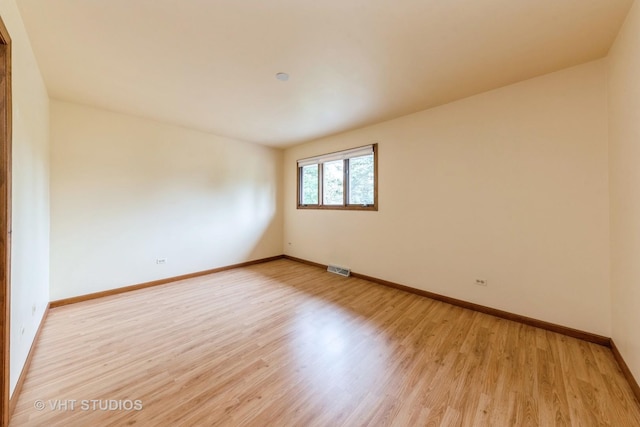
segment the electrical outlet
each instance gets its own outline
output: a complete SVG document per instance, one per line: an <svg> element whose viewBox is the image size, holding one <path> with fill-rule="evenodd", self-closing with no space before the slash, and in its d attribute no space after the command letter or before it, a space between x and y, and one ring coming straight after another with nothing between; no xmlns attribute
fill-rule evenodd
<svg viewBox="0 0 640 427"><path fill-rule="evenodd" d="M157 259L156 260L156 264L167 264L167 258L159 258Z"/></svg>
<svg viewBox="0 0 640 427"><path fill-rule="evenodd" d="M475 284L479 286L487 286L487 280L485 279L475 279Z"/></svg>

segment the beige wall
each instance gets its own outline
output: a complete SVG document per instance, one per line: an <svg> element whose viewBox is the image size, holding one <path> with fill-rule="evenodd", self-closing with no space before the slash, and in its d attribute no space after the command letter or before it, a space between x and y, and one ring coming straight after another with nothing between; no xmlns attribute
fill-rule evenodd
<svg viewBox="0 0 640 427"><path fill-rule="evenodd" d="M640 169L637 164L640 136L640 8L636 2L607 60L598 61L520 83L426 111L287 149L282 162L282 152L143 119L52 100L52 198L49 210L49 101L14 0L0 0L0 13L14 41L14 113L11 376L13 390L49 297L54 300L279 254L283 252L300 258L352 267L354 271L567 326L612 336L636 377L640 379L640 314L640 268L636 260L640 254ZM380 210L376 212L302 211L295 210L295 159L370 143L380 143ZM475 287L474 278L488 279L489 287ZM154 264L160 257L169 259L166 265ZM52 227L49 246L49 211Z"/></svg>
<svg viewBox="0 0 640 427"><path fill-rule="evenodd" d="M14 0L2 0L0 4L0 14L12 38L13 117L12 200L11 324L10 351L10 384L12 394L21 372L49 299L49 127L48 96L20 16Z"/></svg>
<svg viewBox="0 0 640 427"><path fill-rule="evenodd" d="M51 299L55 300L282 254L282 216L280 212L281 168L282 151L229 139L149 120L69 103L51 100L52 177L51 224ZM156 258L167 258L167 265L156 265Z"/></svg>
<svg viewBox="0 0 640 427"><path fill-rule="evenodd" d="M610 158L609 162L610 176L611 247L611 276L613 317L612 326L612 337L636 379L640 382L640 4L636 1L610 52L609 61L609 128Z"/></svg>
<svg viewBox="0 0 640 427"><path fill-rule="evenodd" d="M357 272L468 301L604 335L610 335L609 240L606 99L606 63L601 60L523 82L401 118L287 149L284 162L285 253L312 261L349 267ZM379 141L379 212L296 210L296 159L374 142ZM474 285L475 277L488 280L487 288Z"/></svg>

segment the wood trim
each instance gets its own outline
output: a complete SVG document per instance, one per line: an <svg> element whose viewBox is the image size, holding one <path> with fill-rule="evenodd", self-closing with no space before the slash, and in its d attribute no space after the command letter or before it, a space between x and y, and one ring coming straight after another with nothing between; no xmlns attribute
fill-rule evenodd
<svg viewBox="0 0 640 427"><path fill-rule="evenodd" d="M45 309L45 310L35 335L24 365L10 401L9 410L9 418L13 414L20 395L35 352L36 347L44 325L49 313L50 307L49 303Z"/></svg>
<svg viewBox="0 0 640 427"><path fill-rule="evenodd" d="M321 268L326 270L328 267L328 265L326 265L307 260L295 257L288 255L283 255L283 258L289 260L308 265L315 267Z"/></svg>
<svg viewBox="0 0 640 427"><path fill-rule="evenodd" d="M601 345L606 347L610 347L610 338L564 326L532 318L509 312L477 304L427 291L364 275L357 273L351 273L353 277L359 278L408 292L464 308L480 312L542 329L547 330Z"/></svg>
<svg viewBox="0 0 640 427"><path fill-rule="evenodd" d="M374 205L376 212L379 207L379 193L378 188L379 166L379 147L378 143L373 144L374 156Z"/></svg>
<svg viewBox="0 0 640 427"><path fill-rule="evenodd" d="M631 388L636 398L640 403L640 387L612 339L550 323L483 306L417 289L369 276L356 273L352 273L353 277L369 281L396 289L426 297L469 309L482 312L487 314L559 333L605 346L610 347L614 357ZM109 295L158 284L200 276L217 272L281 259L285 259L326 270L327 265L287 255L281 255L205 271L129 287L108 291ZM52 302L46 309L37 332L10 404L10 413L15 408L41 333L49 312L56 302ZM101 297L103 293L82 296L83 300ZM71 301L65 303L78 302Z"/></svg>
<svg viewBox="0 0 640 427"><path fill-rule="evenodd" d="M542 329L547 330L583 340L607 347L611 347L611 342L610 338L560 325L520 315L497 309L457 299L399 284L389 281L353 272L352 271L351 276L400 290L436 300L464 308L480 312ZM283 258L325 269L329 266L293 257L285 254Z"/></svg>
<svg viewBox="0 0 640 427"><path fill-rule="evenodd" d="M350 162L348 158L343 159L343 205L348 206L350 184L349 186L349 172ZM374 156L375 159L375 153Z"/></svg>
<svg viewBox="0 0 640 427"><path fill-rule="evenodd" d="M343 198L343 205L325 205L323 195L323 163L318 163L318 204L311 204L305 205L300 203L302 195L302 168L296 163L297 170L296 173L297 178L296 205L297 209L306 210L304 209L315 210L343 210L366 211L378 211L378 142L370 144L373 150L374 168L374 204L370 205L354 205L348 204L348 195L349 191L347 182L348 178L347 172L349 165L348 158L343 161L343 181L344 185ZM325 154L329 155L349 150L341 150Z"/></svg>
<svg viewBox="0 0 640 427"><path fill-rule="evenodd" d="M631 388L639 404L640 404L640 386L638 382L629 368L619 350L615 344L614 340L611 339L610 345L614 357Z"/></svg>
<svg viewBox="0 0 640 427"><path fill-rule="evenodd" d="M11 170L12 126L11 41L9 32L0 17L0 89L0 347L0 427L7 427L9 423L10 391L10 310L11 280L10 276L11 254Z"/></svg>
<svg viewBox="0 0 640 427"><path fill-rule="evenodd" d="M228 270L269 262L281 259L285 256L282 255L281 255L230 265L193 273L161 279L153 281L103 291L52 301L50 303L50 307L54 308L62 306L104 297L123 293L178 281L206 275Z"/></svg>
<svg viewBox="0 0 640 427"><path fill-rule="evenodd" d="M302 184L301 182L302 178L301 167L297 166L297 163L296 165L297 168L296 173L296 205L298 206L300 205L300 201L302 198Z"/></svg>
<svg viewBox="0 0 640 427"><path fill-rule="evenodd" d="M355 426L424 426L428 425L505 426L640 426L640 409L608 348L463 309L354 278L344 278L313 267L286 260L281 260L52 310L40 338L31 367L11 421L11 426L100 426L209 425L302 426L312 424ZM35 399L135 399L144 403L144 410L85 411L57 406L57 410L35 411ZM323 344L332 325L337 340ZM291 369L292 349L300 370ZM341 399L324 406L326 396ZM117 351L117 363L107 363ZM331 372L332 361L341 365ZM349 394L340 390L347 383ZM105 350L97 356L96 346Z"/></svg>
<svg viewBox="0 0 640 427"><path fill-rule="evenodd" d="M324 206L324 164L319 162L318 167L318 203L317 207L320 208ZM306 205L305 207L309 206L313 207L313 205Z"/></svg>
<svg viewBox="0 0 640 427"><path fill-rule="evenodd" d="M296 204L299 209L309 209L313 208L320 209L322 208L322 173L323 169L322 164L317 164L318 178L317 194L318 194L318 204L299 204L302 199L303 189L303 172L302 174L303 167L297 167L297 197Z"/></svg>
<svg viewBox="0 0 640 427"><path fill-rule="evenodd" d="M365 206L357 205L349 205L345 206L335 205L299 205L297 209L306 210L304 209L313 210L341 210L364 211L376 211L378 210L375 205L370 205Z"/></svg>

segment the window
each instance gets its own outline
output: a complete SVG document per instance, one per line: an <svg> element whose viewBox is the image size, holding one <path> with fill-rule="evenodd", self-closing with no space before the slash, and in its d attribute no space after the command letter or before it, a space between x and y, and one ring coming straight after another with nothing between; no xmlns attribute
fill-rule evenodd
<svg viewBox="0 0 640 427"><path fill-rule="evenodd" d="M377 210L377 144L366 146L300 160L297 161L298 173L298 184L297 205L299 209L340 209L363 210Z"/></svg>

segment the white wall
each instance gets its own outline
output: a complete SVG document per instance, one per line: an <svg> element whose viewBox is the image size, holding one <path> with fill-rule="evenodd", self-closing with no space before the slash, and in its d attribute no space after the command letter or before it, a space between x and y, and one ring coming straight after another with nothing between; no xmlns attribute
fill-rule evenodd
<svg viewBox="0 0 640 427"><path fill-rule="evenodd" d="M284 164L285 254L317 262L347 266L357 272L468 301L599 334L610 335L609 243L606 87L606 62L600 60L523 82L401 118L286 149ZM296 210L296 159L366 144L379 141L379 212ZM486 288L474 285L475 277L489 280Z"/></svg>
<svg viewBox="0 0 640 427"><path fill-rule="evenodd" d="M11 394L14 389L21 372L49 299L49 127L48 96L15 2L11 0L0 0L0 14L12 38L13 117L12 200L12 231L10 372Z"/></svg>
<svg viewBox="0 0 640 427"><path fill-rule="evenodd" d="M611 276L613 313L612 338L637 380L640 381L640 169L640 3L636 1L629 13L625 22L610 52L609 59L609 115L611 231Z"/></svg>
<svg viewBox="0 0 640 427"><path fill-rule="evenodd" d="M93 108L51 100L52 188L51 215L51 299L56 300L224 266L282 254L282 218L280 207L282 151L144 119ZM156 258L167 258L167 265L156 265Z"/></svg>

